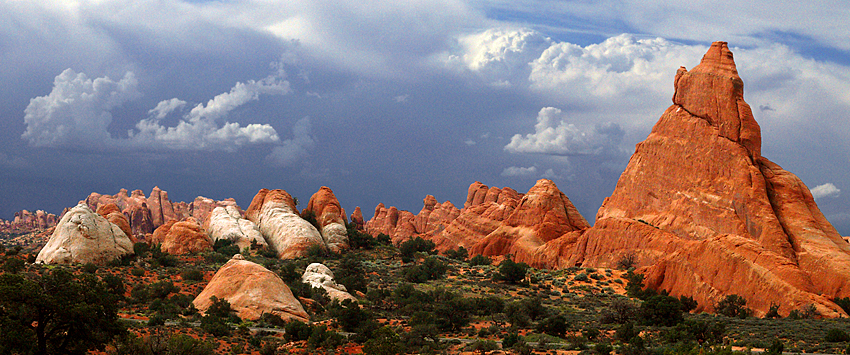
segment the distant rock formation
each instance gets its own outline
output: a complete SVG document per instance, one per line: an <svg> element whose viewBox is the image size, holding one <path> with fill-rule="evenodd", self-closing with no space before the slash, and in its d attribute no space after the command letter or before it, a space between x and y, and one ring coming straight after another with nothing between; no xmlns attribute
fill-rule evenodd
<svg viewBox="0 0 850 355"><path fill-rule="evenodd" d="M335 282L333 272L327 267L320 263L313 263L308 265L302 277L302 282L310 284L314 288L323 288L328 294L331 300L337 300L341 302L347 299L357 301L347 290L345 286Z"/></svg>
<svg viewBox="0 0 850 355"><path fill-rule="evenodd" d="M174 220L176 221L182 219L175 212L174 207L168 197L168 193L162 190L156 185L147 199L147 204L151 212L154 225L156 228L170 221Z"/></svg>
<svg viewBox="0 0 850 355"><path fill-rule="evenodd" d="M151 243L156 244L160 244L161 251L173 255L178 255L189 254L212 250L212 242L207 234L198 222L191 217L183 221L171 220L156 229L152 236Z"/></svg>
<svg viewBox="0 0 850 355"><path fill-rule="evenodd" d="M310 198L307 208L301 214L309 213L314 216L320 228L320 232L329 250L336 253L349 249L349 243L346 226L346 215L339 202L331 189L327 187L323 186Z"/></svg>
<svg viewBox="0 0 850 355"><path fill-rule="evenodd" d="M19 233L23 233L38 230L48 229L55 226L58 222L60 218L53 214L48 213L42 210L36 210L34 213L27 210L22 210L15 213L13 219L9 221L0 219L0 232L4 232L8 233L12 232Z"/></svg>
<svg viewBox="0 0 850 355"><path fill-rule="evenodd" d="M267 243L260 232L258 227L254 223L247 219L243 218L241 212L237 206L230 206L222 207L218 206L212 210L204 224L204 229L208 232L213 243L219 240L230 240L242 250L246 248L250 248L253 243L259 246L266 246Z"/></svg>
<svg viewBox="0 0 850 355"><path fill-rule="evenodd" d="M480 182L470 184L464 208L459 210L451 202L438 203L432 195L425 196L423 209L415 216L405 211L399 211L393 207L387 209L381 203L376 209L375 217L366 224L366 231L374 235L381 233L388 234L396 244L413 236L420 236L434 241L438 250L443 251L463 246L474 253L490 256L512 254L516 260L537 264L535 255L544 244L565 234L588 228L588 224L568 199L551 180L541 179L524 196L509 188L488 187Z"/></svg>
<svg viewBox="0 0 850 355"><path fill-rule="evenodd" d="M102 216L94 212L84 204L79 204L64 214L47 243L38 254L36 259L36 263L53 264L92 263L99 265L104 265L113 260L123 256L133 254L133 243L120 227L110 222Z"/></svg>
<svg viewBox="0 0 850 355"><path fill-rule="evenodd" d="M284 320L295 320L307 323L309 317L302 306L279 276L260 265L246 260L239 254L235 254L232 259L219 269L204 289L192 302L199 311L207 311L212 304L211 297L227 300L240 318L244 320L257 320L265 313L273 314L279 316Z"/></svg>
<svg viewBox="0 0 850 355"><path fill-rule="evenodd" d="M259 228L267 243L275 249L281 259L286 259L304 256L311 247L317 246L323 249L328 249L319 231L307 221L301 218L297 211L295 204L291 196L285 190L270 190L263 188L256 194L246 212L246 218L255 223Z"/></svg>
<svg viewBox="0 0 850 355"><path fill-rule="evenodd" d="M201 196L197 196L193 202L189 204L189 214L197 220L200 221L205 221L211 212L217 207L225 207L230 206L236 208L241 217L242 212L234 199L230 198L220 201L216 201L212 199Z"/></svg>

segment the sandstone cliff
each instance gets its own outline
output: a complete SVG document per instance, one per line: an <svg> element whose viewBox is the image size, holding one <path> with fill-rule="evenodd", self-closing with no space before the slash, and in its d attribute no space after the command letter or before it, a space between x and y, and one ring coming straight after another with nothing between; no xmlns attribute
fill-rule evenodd
<svg viewBox="0 0 850 355"><path fill-rule="evenodd" d="M209 215L207 219L204 223L204 229L208 232L213 243L221 239L230 240L242 250L246 248L250 248L253 243L259 246L266 246L267 243L260 232L258 227L251 221L242 217L242 215L237 206L227 206L225 207L215 207Z"/></svg>
<svg viewBox="0 0 850 355"><path fill-rule="evenodd" d="M201 226L195 219L191 217L183 221L170 220L155 230L150 242L154 244L160 244L161 251L167 253L174 255L179 255L195 253L212 250L212 242L207 234Z"/></svg>

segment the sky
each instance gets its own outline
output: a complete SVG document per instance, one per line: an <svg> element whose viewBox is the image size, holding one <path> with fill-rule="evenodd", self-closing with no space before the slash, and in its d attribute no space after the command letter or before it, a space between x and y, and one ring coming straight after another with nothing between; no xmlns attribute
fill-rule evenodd
<svg viewBox="0 0 850 355"><path fill-rule="evenodd" d="M671 102L675 69L696 66L712 41L728 41L745 85L745 97L762 129L763 155L800 177L812 191L821 210L842 235L850 235L850 30L850 5L843 1L753 1L745 2L703 1L686 5L679 1L466 1L444 0L394 1L309 0L199 1L0 1L0 215L11 220L15 211L41 209L57 214L93 192L112 195L122 188L150 192L155 185L167 191L172 201L192 201L197 195L216 199L233 198L245 209L260 188L283 189L305 203L323 185L331 188L349 214L359 205L368 220L379 202L417 213L426 194L462 207L468 186L475 181L525 192L540 178L552 179L591 224L604 198L610 195L631 154Z"/></svg>

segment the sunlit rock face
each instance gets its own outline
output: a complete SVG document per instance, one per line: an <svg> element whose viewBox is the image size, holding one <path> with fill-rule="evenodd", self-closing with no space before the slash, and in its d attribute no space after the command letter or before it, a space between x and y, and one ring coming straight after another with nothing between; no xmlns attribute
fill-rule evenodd
<svg viewBox="0 0 850 355"><path fill-rule="evenodd" d="M47 243L38 254L36 259L36 263L54 264L91 263L99 265L104 265L123 256L133 254L133 243L120 227L110 222L102 216L94 212L86 204L80 204L67 211L59 222Z"/></svg>
<svg viewBox="0 0 850 355"><path fill-rule="evenodd" d="M284 190L275 190L261 189L255 196L246 212L246 218L256 224L267 243L275 249L281 259L286 259L306 256L309 249L315 246L327 251L327 247L321 234L315 227L301 217L297 211L294 201L290 195Z"/></svg>
<svg viewBox="0 0 850 355"><path fill-rule="evenodd" d="M314 288L323 288L328 294L331 300L337 300L341 302L347 299L355 301L357 300L347 291L346 287L340 284L336 283L333 272L327 267L320 263L313 263L308 265L302 277L302 282L310 284Z"/></svg>
<svg viewBox="0 0 850 355"><path fill-rule="evenodd" d="M248 219L243 218L237 206L227 206L225 207L216 207L208 214L207 219L204 224L204 228L208 233L213 243L219 240L230 240L242 250L250 248L253 244L260 247L268 245L256 225Z"/></svg>
<svg viewBox="0 0 850 355"><path fill-rule="evenodd" d="M336 253L349 249L349 242L347 234L345 212L331 189L327 187L323 186L310 198L307 208L301 213L310 212L316 219L317 223L320 227L320 232L329 250Z"/></svg>
<svg viewBox="0 0 850 355"><path fill-rule="evenodd" d="M204 313L212 304L211 298L214 296L219 299L227 300L240 318L244 320L256 320L261 318L264 313L274 314L285 320L295 320L307 323L309 317L301 304L288 287L278 275L258 264L245 260L241 254L237 254L219 269L201 293L194 299L193 303L197 309Z"/></svg>
<svg viewBox="0 0 850 355"><path fill-rule="evenodd" d="M807 187L796 176L761 156L760 129L743 97L743 82L738 75L731 51L724 42L714 42L698 66L689 71L681 67L675 75L673 104L663 114L645 141L639 143L615 190L598 211L595 225L574 242L574 248L566 248L563 254L571 256L569 264L612 266L624 255L634 252L649 287L668 290L674 295L692 295L700 304L699 310L713 310L713 305L725 295L737 294L746 298L757 314L764 314L774 302L784 314L811 304L825 317L847 316L829 298L850 296L850 247L820 212Z"/></svg>
<svg viewBox="0 0 850 355"><path fill-rule="evenodd" d="M177 221L171 220L155 230L150 243L159 244L163 252L175 255L191 254L206 251L211 251L213 246L212 242L206 232L202 227L194 218L191 217L183 221Z"/></svg>

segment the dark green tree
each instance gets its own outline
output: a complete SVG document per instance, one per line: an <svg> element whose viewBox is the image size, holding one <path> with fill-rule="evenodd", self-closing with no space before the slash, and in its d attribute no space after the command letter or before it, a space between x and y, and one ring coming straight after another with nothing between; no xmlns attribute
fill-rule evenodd
<svg viewBox="0 0 850 355"><path fill-rule="evenodd" d="M402 261L406 263L414 261L414 254L418 252L432 254L434 253L434 249L436 246L434 242L429 240L422 239L421 237L417 237L401 243L398 247L402 257Z"/></svg>
<svg viewBox="0 0 850 355"><path fill-rule="evenodd" d="M90 274L75 275L63 268L58 268L40 275L20 275L4 274L0 275L0 353L41 354L83 354L92 349L101 349L117 335L123 334L125 330L118 320L117 311L118 304L117 297L109 291L108 287L95 276Z"/></svg>
<svg viewBox="0 0 850 355"><path fill-rule="evenodd" d="M346 253L340 261L339 265L334 271L334 275L337 282L345 286L348 292L353 293L356 291L367 293L367 288L368 280L366 276L366 271L363 265L363 259L359 254L353 253Z"/></svg>
<svg viewBox="0 0 850 355"><path fill-rule="evenodd" d="M498 281L504 281L511 284L516 284L525 279L529 266L524 263L516 263L508 257L499 264L499 272L493 276Z"/></svg>
<svg viewBox="0 0 850 355"><path fill-rule="evenodd" d="M727 296L715 305L715 309L718 314L733 317L746 318L751 314L751 310L746 307L747 300L741 296L734 294L727 295Z"/></svg>
<svg viewBox="0 0 850 355"><path fill-rule="evenodd" d="M638 312L643 324L648 325L673 326L683 321L682 308L681 303L675 297L664 295L655 295L648 298L642 303Z"/></svg>

